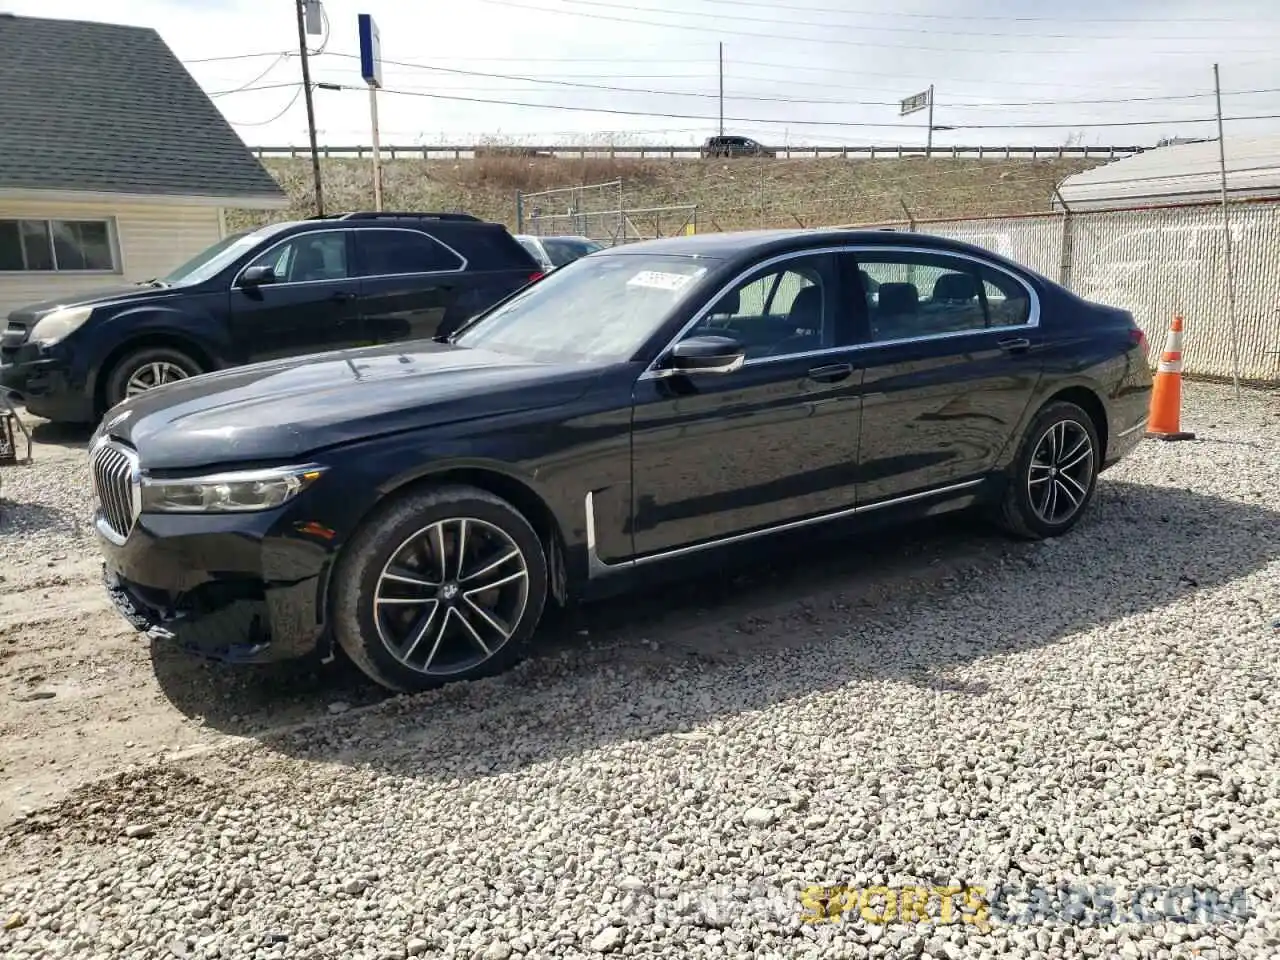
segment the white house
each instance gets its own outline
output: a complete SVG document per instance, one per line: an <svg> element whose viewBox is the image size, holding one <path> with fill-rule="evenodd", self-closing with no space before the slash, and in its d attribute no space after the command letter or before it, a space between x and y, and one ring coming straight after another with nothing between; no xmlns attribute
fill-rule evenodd
<svg viewBox="0 0 1280 960"><path fill-rule="evenodd" d="M0 104L0 318L16 307L72 293L163 276L225 234L224 209L268 209L288 207L286 195L255 158L154 29L0 14L0 61L5 79Z"/></svg>

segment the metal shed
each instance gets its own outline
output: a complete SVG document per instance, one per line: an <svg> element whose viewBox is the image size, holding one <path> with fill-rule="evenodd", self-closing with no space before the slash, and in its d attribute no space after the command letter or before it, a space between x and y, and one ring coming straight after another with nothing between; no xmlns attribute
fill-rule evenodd
<svg viewBox="0 0 1280 960"><path fill-rule="evenodd" d="M1054 197L1054 207L1061 210L1063 201L1071 211L1101 210L1214 202L1221 198L1221 172L1217 139L1159 147L1067 177L1058 187L1062 198ZM1230 199L1280 198L1280 136L1247 138L1226 138L1225 147L1228 194Z"/></svg>

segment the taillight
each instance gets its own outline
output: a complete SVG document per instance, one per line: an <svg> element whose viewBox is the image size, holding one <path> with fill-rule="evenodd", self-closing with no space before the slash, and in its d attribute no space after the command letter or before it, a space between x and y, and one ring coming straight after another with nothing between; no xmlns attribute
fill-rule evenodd
<svg viewBox="0 0 1280 960"><path fill-rule="evenodd" d="M532 273L529 277L529 282L532 283L542 279L545 274L542 271Z"/></svg>
<svg viewBox="0 0 1280 960"><path fill-rule="evenodd" d="M1130 331L1130 337L1132 342L1145 352L1149 352L1149 347L1147 338L1143 330L1135 326Z"/></svg>

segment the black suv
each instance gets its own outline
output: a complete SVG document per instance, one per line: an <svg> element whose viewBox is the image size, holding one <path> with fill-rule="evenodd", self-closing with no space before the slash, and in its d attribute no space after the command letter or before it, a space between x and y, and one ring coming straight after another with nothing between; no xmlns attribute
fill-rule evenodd
<svg viewBox="0 0 1280 960"><path fill-rule="evenodd" d="M707 139L700 150L702 158L729 157L761 157L772 158L777 155L774 151L749 138L738 136L715 136Z"/></svg>
<svg viewBox="0 0 1280 960"><path fill-rule="evenodd" d="M0 339L0 388L18 394L32 414L55 421L94 423L107 409L126 398L171 381L242 364L346 348L447 335L468 319L541 276L541 267L503 226L463 214L362 212L271 225L226 237L162 279L32 305L12 312Z"/></svg>

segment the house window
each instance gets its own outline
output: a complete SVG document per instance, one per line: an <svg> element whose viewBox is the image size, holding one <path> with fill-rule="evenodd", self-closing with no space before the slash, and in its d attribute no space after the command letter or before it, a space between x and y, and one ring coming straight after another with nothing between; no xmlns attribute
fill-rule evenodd
<svg viewBox="0 0 1280 960"><path fill-rule="evenodd" d="M110 272L116 269L110 222L105 220L0 219L0 272Z"/></svg>

